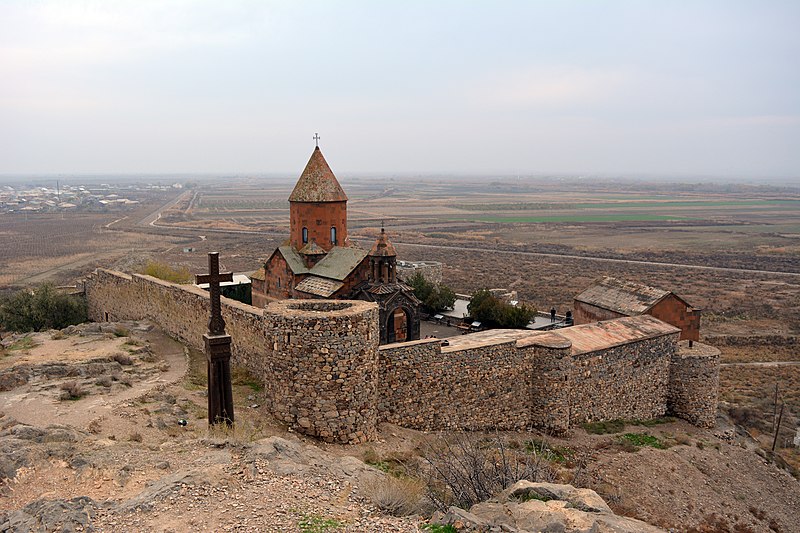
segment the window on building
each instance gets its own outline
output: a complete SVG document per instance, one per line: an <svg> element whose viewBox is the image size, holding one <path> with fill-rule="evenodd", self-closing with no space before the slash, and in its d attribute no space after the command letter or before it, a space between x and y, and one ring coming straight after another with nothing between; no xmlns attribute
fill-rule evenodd
<svg viewBox="0 0 800 533"><path fill-rule="evenodd" d="M330 232L330 239L332 244L337 244L336 226L332 226Z"/></svg>
<svg viewBox="0 0 800 533"><path fill-rule="evenodd" d="M281 287L281 282L280 278L277 278L276 287L279 288Z"/></svg>
<svg viewBox="0 0 800 533"><path fill-rule="evenodd" d="M303 244L308 243L308 231L307 227L303 227L302 230L302 242L305 243Z"/></svg>

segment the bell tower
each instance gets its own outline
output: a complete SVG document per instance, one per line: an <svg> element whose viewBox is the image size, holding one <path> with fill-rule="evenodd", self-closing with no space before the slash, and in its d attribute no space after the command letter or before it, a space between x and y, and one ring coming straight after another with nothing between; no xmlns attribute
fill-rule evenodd
<svg viewBox="0 0 800 533"><path fill-rule="evenodd" d="M317 145L289 198L290 206L290 244L296 250L301 250L311 243L328 253L334 246L348 246L347 233L347 197Z"/></svg>

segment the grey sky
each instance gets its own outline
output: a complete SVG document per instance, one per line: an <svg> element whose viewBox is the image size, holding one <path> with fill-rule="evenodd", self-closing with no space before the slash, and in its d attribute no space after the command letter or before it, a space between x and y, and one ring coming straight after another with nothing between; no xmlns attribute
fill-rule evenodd
<svg viewBox="0 0 800 533"><path fill-rule="evenodd" d="M159 172L298 172L313 147L312 134L319 130L324 153L337 173L358 172L638 173L800 177L800 3L796 1L622 1L287 2L0 1L0 173Z"/></svg>

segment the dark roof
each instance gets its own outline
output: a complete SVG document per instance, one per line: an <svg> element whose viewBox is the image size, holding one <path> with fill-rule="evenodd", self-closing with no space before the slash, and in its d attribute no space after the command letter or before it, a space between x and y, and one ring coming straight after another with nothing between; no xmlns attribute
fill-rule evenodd
<svg viewBox="0 0 800 533"><path fill-rule="evenodd" d="M344 284L340 281L323 278L312 275L304 279L296 285L295 289L299 291L328 298L341 288Z"/></svg>
<svg viewBox="0 0 800 533"><path fill-rule="evenodd" d="M368 251L358 248L352 247L341 247L335 246L329 251L327 255L310 270L310 274L337 280L344 280L364 259L367 255Z"/></svg>
<svg viewBox="0 0 800 533"><path fill-rule="evenodd" d="M304 261L296 251L289 245L282 245L277 250L284 258L292 272L297 275L300 274L304 274L309 272L309 270L306 266Z"/></svg>
<svg viewBox="0 0 800 533"><path fill-rule="evenodd" d="M297 252L302 255L325 255L327 252L319 246L317 244L315 239L308 243Z"/></svg>
<svg viewBox="0 0 800 533"><path fill-rule="evenodd" d="M309 274L319 277L342 281L346 279L367 255L368 251L353 247L333 247L322 260L309 269L298 252L289 245L283 245L278 248L275 253L280 253L285 260L290 269L295 275L304 274Z"/></svg>
<svg viewBox="0 0 800 533"><path fill-rule="evenodd" d="M393 245L390 241L382 226L381 232L378 238L369 253L370 256L389 257L396 257L396 251Z"/></svg>
<svg viewBox="0 0 800 533"><path fill-rule="evenodd" d="M646 312L671 292L634 282L626 281L610 277L606 277L594 285L588 288L578 295L575 300L625 315L638 315Z"/></svg>
<svg viewBox="0 0 800 533"><path fill-rule="evenodd" d="M289 202L338 202L347 201L348 199L318 147L316 147L289 198Z"/></svg>

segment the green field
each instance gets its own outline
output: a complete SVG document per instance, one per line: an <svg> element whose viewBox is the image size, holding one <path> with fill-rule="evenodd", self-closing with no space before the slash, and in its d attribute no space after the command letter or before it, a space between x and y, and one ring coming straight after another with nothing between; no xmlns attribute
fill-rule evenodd
<svg viewBox="0 0 800 533"><path fill-rule="evenodd" d="M666 215L656 215L645 213L639 214L598 214L594 215L588 214L561 215L547 216L525 216L513 217L491 216L484 216L465 218L458 217L452 218L455 220L467 220L487 222L512 223L533 223L556 222L609 222L632 221L665 221L686 220L690 217L685 217Z"/></svg>
<svg viewBox="0 0 800 533"><path fill-rule="evenodd" d="M580 203L567 203L545 202L498 204L487 203L477 204L465 204L455 205L454 208L470 211L488 211L573 209L663 208L686 207L760 207L784 206L800 208L800 200L777 200L755 199L753 200L684 200L662 201L616 201Z"/></svg>

